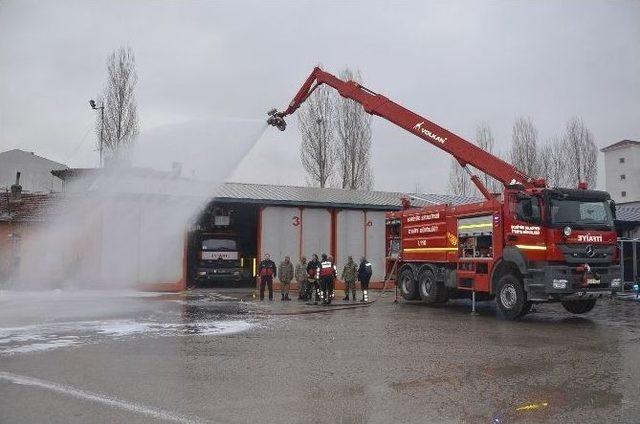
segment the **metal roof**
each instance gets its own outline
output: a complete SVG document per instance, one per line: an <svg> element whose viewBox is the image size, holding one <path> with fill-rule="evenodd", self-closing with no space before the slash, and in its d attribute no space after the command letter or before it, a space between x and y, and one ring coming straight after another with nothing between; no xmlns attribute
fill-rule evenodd
<svg viewBox="0 0 640 424"><path fill-rule="evenodd" d="M323 207L336 207L350 209L397 210L401 209L401 199L407 193L377 191L351 190L332 188L306 187L258 184L238 183L229 182L222 185L216 192L215 200L225 202L256 203L277 205ZM417 207L445 203L459 204L480 201L476 199L449 195L429 194L415 194L421 199L412 199L412 204Z"/></svg>
<svg viewBox="0 0 640 424"><path fill-rule="evenodd" d="M640 223L640 205L616 205L616 221L623 222L633 222Z"/></svg>
<svg viewBox="0 0 640 424"><path fill-rule="evenodd" d="M612 144L600 149L601 152L606 152L610 150L615 150L615 149L627 146L632 145L640 146L640 142L638 141L625 139L618 142Z"/></svg>

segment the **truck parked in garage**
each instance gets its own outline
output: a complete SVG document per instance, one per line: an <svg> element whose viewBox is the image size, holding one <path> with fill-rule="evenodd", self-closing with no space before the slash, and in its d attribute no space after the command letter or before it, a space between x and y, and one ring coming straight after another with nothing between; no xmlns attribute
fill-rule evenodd
<svg viewBox="0 0 640 424"><path fill-rule="evenodd" d="M481 299L495 299L499 309L507 319L516 319L528 313L533 303L560 302L568 312L579 314L592 310L598 298L611 295L620 289L619 257L614 226L615 205L606 192L587 189L586 182L573 189L548 188L544 180L532 178L510 164L417 114L353 81L344 81L316 67L284 112L271 109L267 123L283 131L286 127L285 117L293 113L319 85L326 84L336 89L341 96L359 102L366 112L382 117L454 156L483 195L485 201L459 206L442 205L413 209L407 199L404 210L387 215L387 248L391 250L398 274L396 282L403 297L408 300L422 300L428 303L441 303L452 297L465 297L473 293ZM504 185L503 193L491 193L469 167L486 173Z"/></svg>
<svg viewBox="0 0 640 424"><path fill-rule="evenodd" d="M233 233L203 233L201 236L198 263L196 277L196 281L205 282L238 282L242 281L243 277L241 262L240 251L237 240Z"/></svg>
<svg viewBox="0 0 640 424"><path fill-rule="evenodd" d="M243 281L242 253L240 239L233 229L233 210L220 206L211 206L204 211L194 232L195 264L195 279L196 283L219 282L239 282Z"/></svg>

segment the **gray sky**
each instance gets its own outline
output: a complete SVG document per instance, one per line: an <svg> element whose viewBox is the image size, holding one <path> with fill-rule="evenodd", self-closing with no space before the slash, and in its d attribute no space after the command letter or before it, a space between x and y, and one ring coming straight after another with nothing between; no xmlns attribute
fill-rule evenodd
<svg viewBox="0 0 640 424"><path fill-rule="evenodd" d="M346 65L360 70L367 86L464 137L472 139L478 122L488 120L496 136L498 150L507 150L515 117L529 115L538 128L541 142L561 132L570 116L582 117L601 147L624 138L640 139L640 2L515 1L503 2L306 2L302 1L216 2L47 2L5 1L0 3L0 151L19 147L76 167L96 166L94 114L86 101L100 91L105 81L105 59L112 50L126 43L136 51L139 79L137 94L142 133L157 134L165 127L227 118L264 119L267 108L285 106L316 63L335 74ZM409 191L442 192L446 190L449 156L381 119L374 118L373 163L377 189ZM235 181L302 184L305 178L299 162L296 120L290 118L287 133L270 128L232 176ZM210 148L200 146L193 154L222 156L235 149L233 143L212 141ZM171 140L188 148L190 140ZM604 187L602 168L598 186Z"/></svg>

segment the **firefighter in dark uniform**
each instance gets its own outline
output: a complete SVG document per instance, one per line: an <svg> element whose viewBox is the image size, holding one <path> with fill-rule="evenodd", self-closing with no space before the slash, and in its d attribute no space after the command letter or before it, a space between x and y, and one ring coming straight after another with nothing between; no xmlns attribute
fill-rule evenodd
<svg viewBox="0 0 640 424"><path fill-rule="evenodd" d="M332 292L331 288L334 280L337 274L335 265L331 259L325 254L322 255L322 260L317 270L317 275L320 282L321 294L321 299L323 304L331 304Z"/></svg>
<svg viewBox="0 0 640 424"><path fill-rule="evenodd" d="M269 300L273 300L273 278L276 277L277 271L276 265L270 258L270 254L265 254L264 259L260 262L259 267L260 289L260 300L263 301L264 299L265 285L269 286L268 287L269 295Z"/></svg>
<svg viewBox="0 0 640 424"><path fill-rule="evenodd" d="M361 289L363 293L362 302L368 302L368 294L369 282L371 278L372 274L372 267L371 263L367 261L365 257L362 257L359 265L358 272L358 279L361 283Z"/></svg>
<svg viewBox="0 0 640 424"><path fill-rule="evenodd" d="M320 262L317 254L313 254L311 261L307 265L308 284L307 285L308 289L306 297L306 300L311 301L312 297L315 299L314 304L318 304L320 297L320 292L317 275Z"/></svg>

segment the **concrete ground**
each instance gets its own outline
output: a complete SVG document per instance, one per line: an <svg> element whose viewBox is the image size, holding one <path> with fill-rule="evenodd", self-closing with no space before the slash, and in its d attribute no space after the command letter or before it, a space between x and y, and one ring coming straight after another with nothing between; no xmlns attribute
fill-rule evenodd
<svg viewBox="0 0 640 424"><path fill-rule="evenodd" d="M64 293L60 292L32 293L0 292L0 423L176 422L262 423L459 423L640 423L640 303L631 301L602 301L586 316L571 316L558 305L544 305L518 323L496 319L492 303L481 303L478 316L469 315L469 303L460 301L434 308L418 303L395 303L389 293L370 306L347 309L307 306L296 301L256 303L246 290L201 290L179 295L97 292Z"/></svg>

